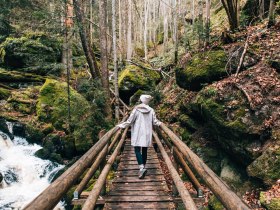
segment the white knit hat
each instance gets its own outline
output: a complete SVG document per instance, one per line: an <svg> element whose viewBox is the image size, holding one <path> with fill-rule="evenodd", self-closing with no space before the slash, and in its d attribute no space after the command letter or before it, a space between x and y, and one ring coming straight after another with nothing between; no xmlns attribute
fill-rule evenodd
<svg viewBox="0 0 280 210"><path fill-rule="evenodd" d="M149 104L149 102L154 98L152 96L148 95L141 95L140 97L140 101L145 104Z"/></svg>

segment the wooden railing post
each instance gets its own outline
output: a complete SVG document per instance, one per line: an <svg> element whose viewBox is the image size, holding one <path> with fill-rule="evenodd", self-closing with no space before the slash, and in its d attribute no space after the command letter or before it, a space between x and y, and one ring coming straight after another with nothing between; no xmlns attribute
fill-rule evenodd
<svg viewBox="0 0 280 210"><path fill-rule="evenodd" d="M117 146L115 150L110 157L98 178L86 201L82 209L85 210L90 210L94 209L96 202L100 194L102 187L106 181L106 178L108 174L115 159L120 151L125 139L128 128L126 128L122 135L121 139Z"/></svg>
<svg viewBox="0 0 280 210"><path fill-rule="evenodd" d="M195 153L191 151L189 147L185 144L163 123L160 126L162 129L169 137L173 143L182 154L188 161L195 170L197 173L203 180L215 195L222 203L227 209L242 210L248 210L250 209L230 188L211 170Z"/></svg>

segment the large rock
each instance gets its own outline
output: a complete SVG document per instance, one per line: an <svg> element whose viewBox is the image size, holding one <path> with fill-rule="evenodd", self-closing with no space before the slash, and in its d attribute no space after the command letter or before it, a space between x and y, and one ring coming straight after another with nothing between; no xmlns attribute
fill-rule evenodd
<svg viewBox="0 0 280 210"><path fill-rule="evenodd" d="M42 87L38 99L36 112L39 120L47 123L51 123L55 129L59 130L63 130L68 133L68 106L67 85L68 84L54 80L48 79ZM72 134L75 142L75 146L78 152L86 151L91 145L92 132L94 128L91 127L91 115L93 112L90 105L83 96L71 88L70 87L71 115L71 122L70 126L73 133Z"/></svg>
<svg viewBox="0 0 280 210"><path fill-rule="evenodd" d="M262 155L255 160L248 166L247 170L249 175L255 177L262 179L266 183L270 185L274 183L275 181L279 179L280 175L280 142L274 142L272 146L265 150Z"/></svg>
<svg viewBox="0 0 280 210"><path fill-rule="evenodd" d="M186 105L185 110L192 110L191 117L202 120L212 139L226 152L234 159L248 168L249 175L260 178L267 183L272 183L279 175L279 152L275 145L279 145L280 138L279 131L280 126L279 87L280 84L279 75L275 70L263 64L260 64L251 69L240 73L239 77L236 81L230 77L215 83L201 90L192 102ZM272 151L271 143L274 146Z"/></svg>
<svg viewBox="0 0 280 210"><path fill-rule="evenodd" d="M0 64L6 68L16 69L20 69L23 71L35 73L43 75L52 74L59 75L62 69L62 66L55 63L60 62L61 58L61 45L59 41L44 34L40 33L31 33L19 38L15 38L9 37L0 45Z"/></svg>
<svg viewBox="0 0 280 210"><path fill-rule="evenodd" d="M118 83L119 83L121 97L125 99L128 103L130 97L138 90L140 89L149 91L154 89L156 84L160 81L160 76L158 72L151 70L143 69L134 65L128 65L130 66L126 66L126 67L120 74Z"/></svg>
<svg viewBox="0 0 280 210"><path fill-rule="evenodd" d="M205 53L199 53L194 55L188 64L186 69L176 69L176 81L179 86L185 89L195 91L200 90L205 84L209 84L222 78L227 75L225 68L227 62L227 58L226 53L222 50L218 50L214 51L210 51Z"/></svg>

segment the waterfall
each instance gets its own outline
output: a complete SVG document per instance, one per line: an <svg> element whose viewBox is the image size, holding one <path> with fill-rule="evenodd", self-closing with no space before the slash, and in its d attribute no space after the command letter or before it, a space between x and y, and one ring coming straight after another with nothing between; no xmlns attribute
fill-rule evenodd
<svg viewBox="0 0 280 210"><path fill-rule="evenodd" d="M41 146L34 144L29 144L25 138L17 137L17 136L12 140L4 133L0 131L0 172L3 176L3 180L0 184L0 209L20 209L31 201L47 187L56 173L65 166L47 160L43 160L34 156L35 152L42 148ZM63 204L59 203L56 209L63 209ZM8 123L9 130L12 131L12 125Z"/></svg>

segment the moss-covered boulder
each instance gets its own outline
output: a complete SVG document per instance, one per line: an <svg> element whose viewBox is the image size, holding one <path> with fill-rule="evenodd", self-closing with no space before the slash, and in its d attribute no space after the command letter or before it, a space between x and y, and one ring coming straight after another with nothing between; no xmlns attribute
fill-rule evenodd
<svg viewBox="0 0 280 210"><path fill-rule="evenodd" d="M248 127L242 120L248 114L249 110L247 109L246 102L243 97L241 93L237 92L232 92L227 95L224 95L224 97L228 98L229 96L230 100L222 101L217 98L216 92L217 90L213 87L208 87L200 92L196 98L190 105L195 113L202 116L207 123L210 129L210 132L215 139L217 139L221 147L222 147L233 154L241 161L245 164L250 163L253 159L254 155L253 148L251 153L250 147L251 143L255 142L259 137L255 132L253 128ZM228 107L231 106L231 110L232 114L230 118L227 117L226 107ZM259 145L256 143L255 148ZM211 95L215 94L216 96Z"/></svg>
<svg viewBox="0 0 280 210"><path fill-rule="evenodd" d="M222 50L218 50L214 51L211 51L203 53L194 54L186 69L182 69L180 68L176 69L176 81L179 86L185 89L195 91L199 90L206 84L208 84L218 80L227 75L225 68L227 60L226 53Z"/></svg>
<svg viewBox="0 0 280 210"><path fill-rule="evenodd" d="M21 82L25 83L30 82L43 82L45 81L45 77L28 73L24 73L16 71L11 71L5 70L0 68L0 82L9 83L17 83Z"/></svg>
<svg viewBox="0 0 280 210"><path fill-rule="evenodd" d="M61 60L61 45L58 40L47 35L42 33L29 33L22 37L18 38L8 37L0 46L0 65L6 68L15 69L20 69L23 71L35 73L43 75L50 74L48 73L58 75L61 71L61 65L55 64Z"/></svg>
<svg viewBox="0 0 280 210"><path fill-rule="evenodd" d="M251 176L256 177L262 179L266 183L270 185L274 183L280 178L280 141L272 144L275 144L265 150L263 154L251 163L247 168L248 174Z"/></svg>
<svg viewBox="0 0 280 210"><path fill-rule="evenodd" d="M47 79L45 83L40 90L40 93L38 99L36 112L39 120L47 123L51 123L55 129L60 130L68 131L68 103L67 88L67 84L65 83L50 79ZM78 152L81 152L87 150L91 144L91 133L93 129L90 127L91 113L95 110L91 110L91 106L85 98L77 92L70 87L70 95L71 119L70 126L73 131L73 136L76 148Z"/></svg>
<svg viewBox="0 0 280 210"><path fill-rule="evenodd" d="M134 65L129 65L123 70L122 70L120 74L118 83L119 83L120 90L120 94L122 98L126 99L127 102L131 96L139 89L148 91L154 89L156 84L160 81L160 76L158 72L152 70L144 69Z"/></svg>

